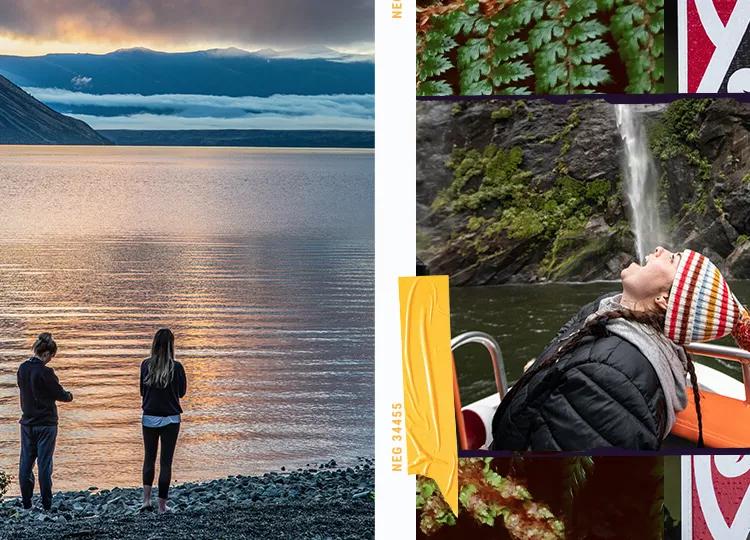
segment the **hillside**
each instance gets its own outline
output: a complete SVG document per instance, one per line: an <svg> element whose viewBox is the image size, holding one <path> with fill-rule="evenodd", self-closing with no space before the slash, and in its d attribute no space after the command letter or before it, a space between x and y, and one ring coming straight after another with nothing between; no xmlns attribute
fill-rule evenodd
<svg viewBox="0 0 750 540"><path fill-rule="evenodd" d="M0 144L67 144L92 145L111 144L108 140L99 134L82 121L65 116L56 112L31 96L5 78L0 75Z"/></svg>

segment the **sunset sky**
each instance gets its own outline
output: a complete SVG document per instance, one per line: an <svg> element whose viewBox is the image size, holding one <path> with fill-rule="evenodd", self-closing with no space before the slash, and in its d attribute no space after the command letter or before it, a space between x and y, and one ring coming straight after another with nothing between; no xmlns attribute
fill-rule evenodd
<svg viewBox="0 0 750 540"><path fill-rule="evenodd" d="M0 1L0 74L59 112L75 117L98 129L328 129L373 130L374 118L374 0L42 0ZM41 56L51 53L92 53L98 55L137 47L172 53L234 48L247 50L272 49L283 53L258 53L261 58L325 59L333 65L302 68L287 74L243 64L223 64L220 57L251 56L237 51L210 52L199 58L170 64L169 55L153 55L160 59L143 59L151 53L135 54L130 59L103 57L58 57L53 63L43 58L12 58ZM253 94L258 81L273 89Z"/></svg>
<svg viewBox="0 0 750 540"><path fill-rule="evenodd" d="M228 47L232 46L252 50L260 48L289 49L304 47L327 46L344 52L373 53L373 0L90 0L25 0L21 2L0 2L0 54L30 56L58 52L79 52L104 53L121 48L144 47L170 52Z"/></svg>

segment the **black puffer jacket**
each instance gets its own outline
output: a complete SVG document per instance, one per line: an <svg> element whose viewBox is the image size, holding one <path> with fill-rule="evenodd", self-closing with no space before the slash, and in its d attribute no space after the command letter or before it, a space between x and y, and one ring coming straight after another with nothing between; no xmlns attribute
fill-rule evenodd
<svg viewBox="0 0 750 540"><path fill-rule="evenodd" d="M586 450L611 447L635 450L654 450L660 447L666 420L666 400L655 371L641 351L629 342L607 331L605 326L598 336L585 336L575 348L562 355L553 365L535 372L526 384L511 389L492 419L493 450ZM583 326L586 318L598 309L601 298L585 306L562 328L558 335L538 358L538 362L558 350L564 338Z"/></svg>

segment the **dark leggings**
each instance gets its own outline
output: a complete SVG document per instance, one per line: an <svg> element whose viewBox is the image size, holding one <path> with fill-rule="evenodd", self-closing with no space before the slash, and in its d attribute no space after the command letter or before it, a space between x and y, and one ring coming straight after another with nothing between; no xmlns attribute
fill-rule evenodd
<svg viewBox="0 0 750 540"><path fill-rule="evenodd" d="M142 427L144 444L143 486L152 486L155 474L155 464L159 439L161 439L160 470L158 485L158 498L167 499L171 478L171 469L175 449L181 423L172 423L159 428Z"/></svg>

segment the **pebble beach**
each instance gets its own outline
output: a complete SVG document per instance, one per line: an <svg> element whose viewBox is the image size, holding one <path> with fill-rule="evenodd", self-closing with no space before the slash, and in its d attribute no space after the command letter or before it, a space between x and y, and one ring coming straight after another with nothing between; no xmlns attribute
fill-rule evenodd
<svg viewBox="0 0 750 540"><path fill-rule="evenodd" d="M289 471L285 468L258 476L233 476L206 482L175 485L171 488L169 505L174 511L163 514L140 511L142 492L141 488L118 488L100 491L95 485L86 490L54 493L51 511L43 512L36 497L33 510L23 510L17 497L6 497L0 504L0 539L187 539L301 538L305 539L340 538L374 538L374 462L367 458L360 458L355 466L339 467L334 460Z"/></svg>

